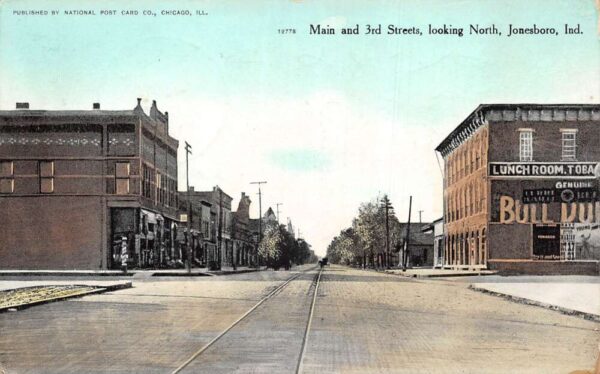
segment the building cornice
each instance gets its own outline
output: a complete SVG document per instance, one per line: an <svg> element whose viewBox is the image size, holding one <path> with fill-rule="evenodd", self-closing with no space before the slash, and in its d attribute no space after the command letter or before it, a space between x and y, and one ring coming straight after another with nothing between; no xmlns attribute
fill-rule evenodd
<svg viewBox="0 0 600 374"><path fill-rule="evenodd" d="M445 157L473 135L481 126L489 124L491 122L509 122L513 121L532 122L562 122L567 121L571 122L584 121L600 121L600 104L482 104L476 108L473 112L436 147L436 151L441 153Z"/></svg>

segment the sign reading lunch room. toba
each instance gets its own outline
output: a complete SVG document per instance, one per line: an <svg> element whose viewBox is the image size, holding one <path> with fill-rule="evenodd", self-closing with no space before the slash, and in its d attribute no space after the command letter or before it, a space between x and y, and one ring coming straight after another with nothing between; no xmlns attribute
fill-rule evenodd
<svg viewBox="0 0 600 374"><path fill-rule="evenodd" d="M551 163L519 162L491 162L489 165L489 177L527 178L552 178L556 177L567 178L594 178L595 174L594 172L599 163L595 162L555 162Z"/></svg>

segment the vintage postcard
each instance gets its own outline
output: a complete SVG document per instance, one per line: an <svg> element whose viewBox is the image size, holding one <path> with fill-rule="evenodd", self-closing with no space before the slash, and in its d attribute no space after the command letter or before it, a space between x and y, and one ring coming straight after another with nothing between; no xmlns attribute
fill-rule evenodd
<svg viewBox="0 0 600 374"><path fill-rule="evenodd" d="M600 373L600 2L596 0L408 0L292 1L143 0L0 0L0 373L557 373Z"/></svg>

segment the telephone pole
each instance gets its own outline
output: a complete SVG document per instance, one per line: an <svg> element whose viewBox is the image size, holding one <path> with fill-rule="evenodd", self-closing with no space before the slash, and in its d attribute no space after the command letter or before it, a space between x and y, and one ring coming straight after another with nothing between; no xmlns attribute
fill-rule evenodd
<svg viewBox="0 0 600 374"><path fill-rule="evenodd" d="M408 251L410 239L410 232L411 216L412 200L412 196L410 196L409 205L409 211L407 227L406 235L405 239L404 252L402 256L402 265L403 271L406 271Z"/></svg>
<svg viewBox="0 0 600 374"><path fill-rule="evenodd" d="M192 147L186 140L185 144L186 160L186 189L188 214L187 221L187 234L186 238L187 260L187 269L189 275L191 272L192 263L191 238L191 228L192 208L190 196L189 179L189 155L192 154Z"/></svg>
<svg viewBox="0 0 600 374"><path fill-rule="evenodd" d="M391 257L390 246L390 237L389 220L390 212L391 210L393 215L393 208L391 203L387 195L383 195L385 196L381 199L381 205L385 210L386 237L386 241L385 264L386 268L390 268Z"/></svg>
<svg viewBox="0 0 600 374"><path fill-rule="evenodd" d="M265 181L257 181L255 182L250 182L250 184L256 184L258 185L259 205L259 238L257 246L261 243L263 231L262 230L262 202L261 185L268 183ZM257 251L258 251L258 247L257 247ZM259 263L260 265L260 260Z"/></svg>

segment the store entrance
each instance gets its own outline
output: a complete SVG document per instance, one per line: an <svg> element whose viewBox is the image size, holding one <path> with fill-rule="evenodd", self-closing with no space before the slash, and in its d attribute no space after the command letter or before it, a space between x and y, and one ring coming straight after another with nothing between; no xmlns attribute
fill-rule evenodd
<svg viewBox="0 0 600 374"><path fill-rule="evenodd" d="M560 259L560 225L533 225L533 256L535 259L556 260Z"/></svg>

